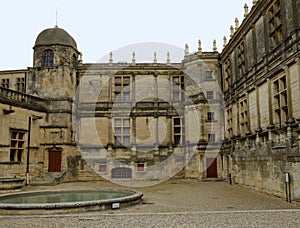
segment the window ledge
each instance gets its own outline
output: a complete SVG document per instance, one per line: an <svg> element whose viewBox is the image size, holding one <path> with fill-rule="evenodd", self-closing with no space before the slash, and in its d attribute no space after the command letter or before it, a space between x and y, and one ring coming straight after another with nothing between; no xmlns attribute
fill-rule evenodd
<svg viewBox="0 0 300 228"><path fill-rule="evenodd" d="M0 162L0 164L4 164L13 165L18 164L18 165L22 163L20 162L9 161L7 162Z"/></svg>

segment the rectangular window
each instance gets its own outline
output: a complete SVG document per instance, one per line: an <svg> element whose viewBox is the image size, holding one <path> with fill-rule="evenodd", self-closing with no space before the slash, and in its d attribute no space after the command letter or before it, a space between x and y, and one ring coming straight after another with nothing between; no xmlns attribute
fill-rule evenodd
<svg viewBox="0 0 300 228"><path fill-rule="evenodd" d="M178 117L177 117L173 119L173 136L174 144L177 145L184 143L184 134L183 125L184 127L183 119L182 119Z"/></svg>
<svg viewBox="0 0 300 228"><path fill-rule="evenodd" d="M283 76L273 82L274 100L273 106L274 110L275 124L282 126L288 119L288 102L287 89L287 85L286 76Z"/></svg>
<svg viewBox="0 0 300 228"><path fill-rule="evenodd" d="M125 118L121 117L119 118L115 118L114 121L114 127L115 141L115 145L118 146L126 146L126 147L130 145L130 120L129 118Z"/></svg>
<svg viewBox="0 0 300 228"><path fill-rule="evenodd" d="M1 82L1 86L5 88L9 89L9 79L2 79Z"/></svg>
<svg viewBox="0 0 300 228"><path fill-rule="evenodd" d="M208 142L214 142L217 140L215 138L215 134L208 134Z"/></svg>
<svg viewBox="0 0 300 228"><path fill-rule="evenodd" d="M144 164L143 163L139 163L138 165L137 163L137 171L141 172L144 171Z"/></svg>
<svg viewBox="0 0 300 228"><path fill-rule="evenodd" d="M214 92L212 91L207 91L206 94L206 99L209 100L213 100L214 98Z"/></svg>
<svg viewBox="0 0 300 228"><path fill-rule="evenodd" d="M240 119L240 130L241 134L245 135L245 134L249 132L248 125L248 108L247 99L244 99L239 102Z"/></svg>
<svg viewBox="0 0 300 228"><path fill-rule="evenodd" d="M207 112L207 121L214 121L215 120L214 117L214 112Z"/></svg>
<svg viewBox="0 0 300 228"><path fill-rule="evenodd" d="M23 78L17 78L17 91L20 92L25 93L25 79Z"/></svg>
<svg viewBox="0 0 300 228"><path fill-rule="evenodd" d="M105 164L100 164L99 167L99 172L106 172L107 170L107 165Z"/></svg>
<svg viewBox="0 0 300 228"><path fill-rule="evenodd" d="M233 136L233 126L232 128L233 123L232 112L232 108L228 108L226 113L227 115L227 137L230 138Z"/></svg>
<svg viewBox="0 0 300 228"><path fill-rule="evenodd" d="M214 80L213 73L213 71L209 71L211 70L205 72L205 80L209 81L210 80Z"/></svg>
<svg viewBox="0 0 300 228"><path fill-rule="evenodd" d="M130 102L130 76L115 76L114 79L114 86L115 100L118 102Z"/></svg>
<svg viewBox="0 0 300 228"><path fill-rule="evenodd" d="M184 76L174 76L172 79L172 87L173 101L182 101L184 98Z"/></svg>
<svg viewBox="0 0 300 228"><path fill-rule="evenodd" d="M10 135L11 142L10 145L10 161L13 162L21 162L22 160L22 156L24 151L25 145L25 139L24 141L25 132L23 131L15 130L11 130Z"/></svg>
<svg viewBox="0 0 300 228"><path fill-rule="evenodd" d="M281 15L280 0L276 0L271 6L268 10L269 26L269 27L270 47L273 48L277 47L281 42L282 40L282 28Z"/></svg>

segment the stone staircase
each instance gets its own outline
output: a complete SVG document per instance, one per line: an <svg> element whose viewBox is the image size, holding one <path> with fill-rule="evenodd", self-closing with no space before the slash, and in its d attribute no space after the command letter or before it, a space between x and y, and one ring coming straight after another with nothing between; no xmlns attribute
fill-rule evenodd
<svg viewBox="0 0 300 228"><path fill-rule="evenodd" d="M89 167L85 167L84 169L80 170L78 170L77 181L93 181L104 180L104 178L98 175L94 172L94 170Z"/></svg>
<svg viewBox="0 0 300 228"><path fill-rule="evenodd" d="M59 183L63 178L66 172L64 171L60 172L49 172L45 173L42 175L35 178L30 184L30 185L47 186L55 185Z"/></svg>

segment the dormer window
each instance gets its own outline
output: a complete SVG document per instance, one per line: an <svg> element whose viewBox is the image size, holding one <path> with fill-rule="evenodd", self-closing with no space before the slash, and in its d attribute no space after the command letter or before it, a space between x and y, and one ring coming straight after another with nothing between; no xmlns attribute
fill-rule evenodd
<svg viewBox="0 0 300 228"><path fill-rule="evenodd" d="M54 54L52 50L46 50L43 54L43 61L42 66L46 67L50 67L53 66L54 62Z"/></svg>

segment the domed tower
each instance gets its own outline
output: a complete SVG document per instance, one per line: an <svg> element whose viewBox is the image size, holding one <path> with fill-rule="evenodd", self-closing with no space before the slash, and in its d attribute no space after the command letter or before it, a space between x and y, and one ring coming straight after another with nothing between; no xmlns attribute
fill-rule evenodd
<svg viewBox="0 0 300 228"><path fill-rule="evenodd" d="M60 172L68 169L67 157L79 156L74 139L74 132L72 122L72 107L74 102L76 91L76 81L78 58L79 54L75 40L63 29L56 27L43 30L37 37L34 47L33 66L28 69L27 86L27 90L28 94L42 98L46 100L47 108L47 117L44 121L41 130L41 145L45 160L44 163L44 168L46 172Z"/></svg>
<svg viewBox="0 0 300 228"><path fill-rule="evenodd" d="M28 93L37 96L44 98L49 98L53 99L60 98L73 98L75 93L76 85L76 76L79 52L78 53L76 41L63 29L57 27L46 29L37 36L34 47L33 66L30 70L28 81Z"/></svg>

